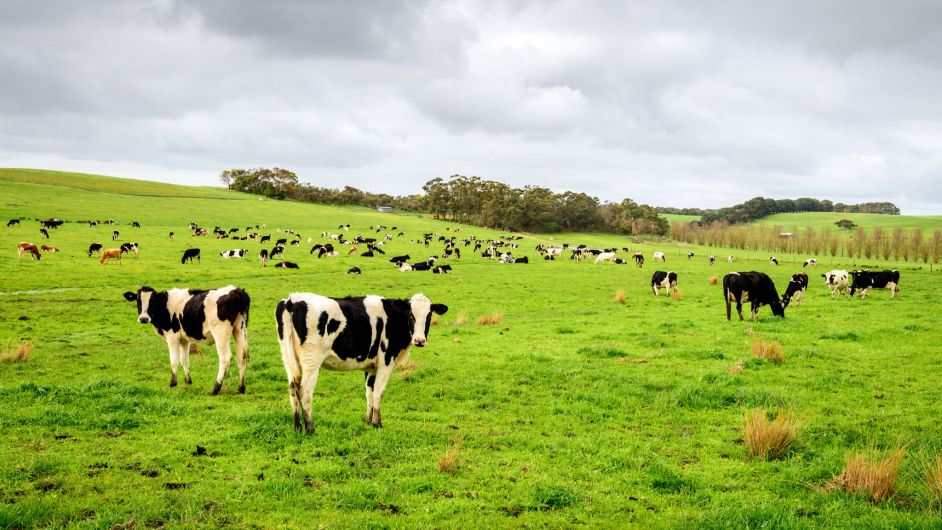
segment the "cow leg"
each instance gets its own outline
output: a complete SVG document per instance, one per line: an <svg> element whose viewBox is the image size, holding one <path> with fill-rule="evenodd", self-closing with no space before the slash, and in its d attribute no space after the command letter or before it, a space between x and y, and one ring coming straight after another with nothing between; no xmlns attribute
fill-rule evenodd
<svg viewBox="0 0 942 530"><path fill-rule="evenodd" d="M177 345L180 355L180 359L184 372L185 384L189 385L192 383L190 375L190 364L189 360L190 348L190 343L188 342L178 342Z"/></svg>
<svg viewBox="0 0 942 530"><path fill-rule="evenodd" d="M312 413L312 405L313 393L316 386L320 367L323 361L323 356L315 361L310 361L303 364L298 398L305 425L305 431L309 434L313 434L315 430Z"/></svg>
<svg viewBox="0 0 942 530"><path fill-rule="evenodd" d="M365 371L365 393L367 405L366 406L366 411L364 419L366 423L371 423L372 421L374 402L374 389L376 377L375 372Z"/></svg>
<svg viewBox="0 0 942 530"><path fill-rule="evenodd" d="M216 343L217 351L219 358L219 364L216 381L213 389L210 395L216 395L220 392L225 375L231 362L232 356L230 342L230 338L227 333L220 333L218 336L214 333L213 338Z"/></svg>
<svg viewBox="0 0 942 530"><path fill-rule="evenodd" d="M171 377L169 386L173 387L177 386L177 372L180 361L179 342L175 337L169 337L167 340L172 374Z"/></svg>
<svg viewBox="0 0 942 530"><path fill-rule="evenodd" d="M239 392L245 394L245 373L247 368L247 364L249 360L248 347L244 318L240 315L236 319L234 323L234 335L236 346L237 356L237 360L239 368L239 379L240 381Z"/></svg>
<svg viewBox="0 0 942 530"><path fill-rule="evenodd" d="M295 380L289 380L289 399L292 407L293 415L293 428L297 430L301 430L301 426L299 409L300 405L299 398L301 382L299 378Z"/></svg>
<svg viewBox="0 0 942 530"><path fill-rule="evenodd" d="M742 308L742 303L741 298L737 297L736 302L736 307L738 315L739 315L740 321L743 321Z"/></svg>
<svg viewBox="0 0 942 530"><path fill-rule="evenodd" d="M376 374L373 392L372 417L370 423L377 428L382 428L381 413L381 405L382 399L386 386L395 366L394 364L387 366L380 361Z"/></svg>

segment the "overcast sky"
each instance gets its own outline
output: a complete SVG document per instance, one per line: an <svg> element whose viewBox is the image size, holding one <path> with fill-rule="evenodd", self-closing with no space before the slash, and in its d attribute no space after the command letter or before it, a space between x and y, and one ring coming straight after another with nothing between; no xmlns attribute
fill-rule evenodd
<svg viewBox="0 0 942 530"><path fill-rule="evenodd" d="M218 172L231 167L280 166L317 185L402 194L417 193L429 178L458 174L588 193L608 201L629 197L652 205L721 207L759 195L778 198L812 197L848 202L891 200L908 213L942 213L942 7L939 0L755 1L481 1L431 2L418 0L84 1L0 0L0 166L54 168L183 183L218 185Z"/></svg>

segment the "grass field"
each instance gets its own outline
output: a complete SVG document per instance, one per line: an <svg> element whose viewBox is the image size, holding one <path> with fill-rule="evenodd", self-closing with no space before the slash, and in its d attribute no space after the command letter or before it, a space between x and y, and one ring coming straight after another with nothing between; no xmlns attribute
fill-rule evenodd
<svg viewBox="0 0 942 530"><path fill-rule="evenodd" d="M721 287L707 280L730 271L721 250L597 234L526 235L517 254L531 256L531 265L502 265L465 251L450 275L398 272L383 259L352 256L317 260L303 247L288 247L287 258L300 264L298 271L259 267L256 243L190 237L187 222L228 228L267 223L270 230L292 228L307 238L349 222L355 235L378 223L398 226L406 235L386 246L389 255L408 253L418 260L441 250L408 243L423 232L494 237L500 233L425 218L266 200L216 189L173 187L152 183L81 176L73 186L70 174L0 169L0 218L118 219L117 226L68 224L49 232L60 253L43 255L42 261L15 258L17 241L41 242L36 221L0 231L0 347L32 343L28 361L0 363L0 527L518 527L938 527L941 505L923 479L931 461L942 453L942 395L937 294L942 287L939 273L900 264L902 293L898 300L879 290L862 300L831 300L818 274L851 264L822 259L801 307L790 307L781 321L764 308L757 323L726 322ZM415 366L394 376L383 403L384 430L364 424L362 375L322 371L313 407L317 432L311 437L294 432L272 314L276 301L297 290L333 296L374 293L396 298L422 292L451 309L429 333L429 346L412 351ZM252 297L247 394L237 394L237 369L231 368L220 396L210 396L218 358L207 346L192 361L193 386L170 389L166 343L136 319L136 308L120 295L141 286L218 287L232 283L245 288ZM824 490L854 452L872 449L883 453L905 446L896 495L878 504L858 495ZM757 409L794 412L802 427L783 459L768 461L750 458L744 444L744 413ZM666 251L668 263L627 266L534 260L538 241ZM91 241L109 245L113 228L141 246L140 257L102 266L84 253ZM782 266L772 267L764 256L738 256L735 269L768 271L781 290L805 256L782 256ZM678 272L681 298L654 297L647 284L655 268ZM752 358L753 339L779 342L785 361L780 364ZM183 266L179 258L189 245L202 248L203 263ZM217 252L238 247L250 249L250 260L221 260ZM478 325L476 318L500 312L504 317L498 325ZM713 251L722 260L711 268L704 257ZM360 277L343 274L353 264L364 270Z"/></svg>
<svg viewBox="0 0 942 530"><path fill-rule="evenodd" d="M758 225L781 225L783 229L790 230L795 226L800 230L810 226L817 231L827 227L836 233L853 234L853 230L844 230L836 227L835 222L845 218L868 230L879 227L889 231L896 228L911 229L920 229L931 232L933 230L942 228L942 216L882 215L878 214L845 213L823 212L777 214L765 217L752 223Z"/></svg>

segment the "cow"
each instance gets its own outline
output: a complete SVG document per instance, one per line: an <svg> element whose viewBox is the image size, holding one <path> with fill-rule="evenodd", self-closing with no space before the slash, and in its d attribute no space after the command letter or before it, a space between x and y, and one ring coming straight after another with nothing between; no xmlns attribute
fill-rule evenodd
<svg viewBox="0 0 942 530"><path fill-rule="evenodd" d="M513 262L515 264L528 264L529 262L528 257L526 256L522 256L524 257L515 258Z"/></svg>
<svg viewBox="0 0 942 530"><path fill-rule="evenodd" d="M20 226L20 220L18 219L10 219L7 224L7 227Z"/></svg>
<svg viewBox="0 0 942 530"><path fill-rule="evenodd" d="M262 243L269 242L271 239L271 235L269 234L270 235L265 235L260 237L259 243L264 244Z"/></svg>
<svg viewBox="0 0 942 530"><path fill-rule="evenodd" d="M636 265L636 267L641 268L643 267L644 263L644 258L642 253L641 252L637 252L632 255Z"/></svg>
<svg viewBox="0 0 942 530"><path fill-rule="evenodd" d="M287 238L281 238L276 241L275 246L285 246L287 243Z"/></svg>
<svg viewBox="0 0 942 530"><path fill-rule="evenodd" d="M260 263L262 267L266 267L267 265L267 260L269 256L268 253L267 249L262 249L259 254L259 257Z"/></svg>
<svg viewBox="0 0 942 530"><path fill-rule="evenodd" d="M53 246L44 244L42 245L41 246L41 250L45 252L51 252L53 253L60 252L60 250Z"/></svg>
<svg viewBox="0 0 942 530"><path fill-rule="evenodd" d="M120 232L116 230L114 230L112 234L112 240L114 241L118 239L120 235Z"/></svg>
<svg viewBox="0 0 942 530"><path fill-rule="evenodd" d="M715 256L714 255L710 255L708 259L709 263L710 266L714 265L715 260Z"/></svg>
<svg viewBox="0 0 942 530"><path fill-rule="evenodd" d="M694 253L692 252L688 252L688 261L692 259L694 257Z"/></svg>
<svg viewBox="0 0 942 530"><path fill-rule="evenodd" d="M347 271L347 274L361 274L362 270L358 267L354 266Z"/></svg>
<svg viewBox="0 0 942 530"><path fill-rule="evenodd" d="M284 247L276 245L276 246L272 248L269 252L269 258L273 259L278 255L283 254L284 250Z"/></svg>
<svg viewBox="0 0 942 530"><path fill-rule="evenodd" d="M189 357L190 344L196 342L216 345L219 361L217 376L211 395L217 395L220 391L232 357L230 339L235 338L237 360L239 368L239 392L245 394L245 372L249 358L247 332L250 304L250 298L246 291L233 285L217 289L203 290L174 288L166 291L158 291L145 285L135 292L124 292L124 299L137 302L138 320L141 324L152 324L156 334L166 340L170 354L171 372L170 387L176 387L178 366L183 365L185 385L191 384Z"/></svg>
<svg viewBox="0 0 942 530"><path fill-rule="evenodd" d="M47 240L50 237L48 231L44 228L40 228L39 230L40 234L44 236Z"/></svg>
<svg viewBox="0 0 942 530"><path fill-rule="evenodd" d="M655 260L661 260L662 262L666 262L666 257L664 253L659 251L657 251L652 254L652 259Z"/></svg>
<svg viewBox="0 0 942 530"><path fill-rule="evenodd" d="M298 269L299 269L299 266L295 263L287 261L283 261L276 264L275 268Z"/></svg>
<svg viewBox="0 0 942 530"><path fill-rule="evenodd" d="M727 258L727 262L729 263L733 263L734 259L735 258L731 255L730 254Z"/></svg>
<svg viewBox="0 0 942 530"><path fill-rule="evenodd" d="M731 302L735 301L737 311L741 321L743 320L742 311L742 303L748 300L751 304L751 319L758 320L758 313L760 306L769 305L774 315L784 318L784 309L773 282L766 274L755 271L749 272L731 272L723 277L723 291L726 307L727 320L730 320L731 312Z"/></svg>
<svg viewBox="0 0 942 530"><path fill-rule="evenodd" d="M869 289L889 289L891 293L891 298L895 298L899 292L899 271L895 270L874 271L866 270L856 270L849 272L852 278L852 282L850 288L850 296L853 297L856 291L859 290L861 299L865 298L866 294Z"/></svg>
<svg viewBox="0 0 942 530"><path fill-rule="evenodd" d="M558 247L550 247L545 250L546 257L547 255L551 261L558 257L561 257L563 249Z"/></svg>
<svg viewBox="0 0 942 530"><path fill-rule="evenodd" d="M220 251L220 256L225 259L235 258L238 259L243 259L248 249L233 249L221 252Z"/></svg>
<svg viewBox="0 0 942 530"><path fill-rule="evenodd" d="M394 257L389 260L389 262L397 265L401 263L406 262L411 258L409 254L405 254L407 255L398 256Z"/></svg>
<svg viewBox="0 0 942 530"><path fill-rule="evenodd" d="M809 280L807 274L801 272L792 275L791 279L782 297L783 307L787 308L790 302L794 299L796 306L800 307L803 296L808 286Z"/></svg>
<svg viewBox="0 0 942 530"><path fill-rule="evenodd" d="M779 263L776 257L772 256L770 258L770 263L777 266Z"/></svg>
<svg viewBox="0 0 942 530"><path fill-rule="evenodd" d="M98 243L92 243L90 245L87 253L89 258L90 257L96 253L100 253L101 249L102 249L102 245Z"/></svg>
<svg viewBox="0 0 942 530"><path fill-rule="evenodd" d="M21 258L24 253L28 253L32 255L36 260L40 260L41 256L40 252L38 248L35 244L28 242L19 242L17 246L18 250L18 259Z"/></svg>
<svg viewBox="0 0 942 530"><path fill-rule="evenodd" d="M413 266L406 262L403 262L398 265L398 270L401 272L408 272L413 270Z"/></svg>
<svg viewBox="0 0 942 530"><path fill-rule="evenodd" d="M111 248L109 249L103 249L100 256L100 264L104 264L104 262L108 260L113 259L117 260L118 264L121 264L121 248Z"/></svg>
<svg viewBox="0 0 942 530"><path fill-rule="evenodd" d="M175 235L173 231L169 232L169 240L173 240Z"/></svg>
<svg viewBox="0 0 942 530"><path fill-rule="evenodd" d="M134 221L134 222L131 223L131 226L136 228L140 228L141 226L139 222Z"/></svg>
<svg viewBox="0 0 942 530"><path fill-rule="evenodd" d="M616 252L600 252L593 263L597 264L601 262L606 262L613 263L616 258Z"/></svg>
<svg viewBox="0 0 942 530"><path fill-rule="evenodd" d="M137 242L127 242L121 244L120 249L121 253L124 254L133 252L137 258L140 247Z"/></svg>
<svg viewBox="0 0 942 530"><path fill-rule="evenodd" d="M666 294L670 295L672 290L677 290L677 275L675 272L655 271L651 280L651 288L656 297L659 295L659 288L667 289Z"/></svg>
<svg viewBox="0 0 942 530"><path fill-rule="evenodd" d="M817 260L814 258L810 258L804 261L803 268L810 266L814 267L812 268L816 268L817 264Z"/></svg>
<svg viewBox="0 0 942 530"><path fill-rule="evenodd" d="M433 275L434 274L445 274L449 273L452 269L451 265L445 265L435 266L432 270Z"/></svg>
<svg viewBox="0 0 942 530"><path fill-rule="evenodd" d="M449 308L443 304L434 304L423 294L415 294L408 300L388 299L375 295L337 299L309 293L294 293L277 303L275 315L283 362L288 375L289 395L294 415L293 427L300 430L302 417L307 434L314 433L312 399L320 368L342 371L362 370L365 374L366 404L365 421L377 428L382 428L381 411L382 399L389 379L396 366L407 359L412 346L422 347L426 346L432 313L445 314Z"/></svg>
<svg viewBox="0 0 942 530"><path fill-rule="evenodd" d="M181 264L185 264L189 260L191 264L194 257L200 263L200 248L191 248L184 251L181 261Z"/></svg>
<svg viewBox="0 0 942 530"><path fill-rule="evenodd" d="M49 219L40 221L40 226L43 228L51 228L55 229L64 224L64 221L56 218Z"/></svg>
<svg viewBox="0 0 942 530"><path fill-rule="evenodd" d="M849 286L848 277L849 279L849 273L845 270L833 270L821 275L825 280L825 282L831 294L832 300L833 300L836 293L838 298L843 294L847 293Z"/></svg>

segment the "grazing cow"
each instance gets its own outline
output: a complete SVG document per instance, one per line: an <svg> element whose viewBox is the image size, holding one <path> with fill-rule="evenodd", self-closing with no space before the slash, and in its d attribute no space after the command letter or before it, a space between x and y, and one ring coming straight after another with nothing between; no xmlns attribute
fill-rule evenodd
<svg viewBox="0 0 942 530"><path fill-rule="evenodd" d="M60 252L60 250L53 246L45 244L41 245L41 250L45 252L51 252L55 253L56 252Z"/></svg>
<svg viewBox="0 0 942 530"><path fill-rule="evenodd" d="M751 319L758 320L758 313L760 306L769 305L774 315L784 318L784 309L773 282L766 274L760 272L752 271L750 272L732 272L723 277L723 290L726 307L727 320L730 320L731 314L730 310L731 302L735 301L737 311L741 321L743 320L742 311L742 303L748 300L751 304Z"/></svg>
<svg viewBox="0 0 942 530"><path fill-rule="evenodd" d="M139 228L141 227L140 223L135 221L136 222L132 222L131 225L133 227Z"/></svg>
<svg viewBox="0 0 942 530"><path fill-rule="evenodd" d="M354 266L347 271L347 274L361 274L362 270L358 267Z"/></svg>
<svg viewBox="0 0 942 530"><path fill-rule="evenodd" d="M554 260L562 255L563 249L558 247L550 247L545 250L546 256L548 256L550 260Z"/></svg>
<svg viewBox="0 0 942 530"><path fill-rule="evenodd" d="M275 267L276 268L299 269L299 266L295 263L287 261L283 261L276 264Z"/></svg>
<svg viewBox="0 0 942 530"><path fill-rule="evenodd" d="M189 260L191 264L194 257L200 263L200 250L201 249L197 248L186 249L183 255L181 260L181 264L185 264Z"/></svg>
<svg viewBox="0 0 942 530"><path fill-rule="evenodd" d="M445 274L449 273L452 269L451 265L447 265L436 266L432 269L432 273L435 274Z"/></svg>
<svg viewBox="0 0 942 530"><path fill-rule="evenodd" d="M402 256L397 256L390 259L389 262L397 265L401 263L406 262L412 258L409 256L411 255L407 254Z"/></svg>
<svg viewBox="0 0 942 530"><path fill-rule="evenodd" d="M783 307L787 307L792 300L796 301L796 306L800 307L803 296L808 286L809 282L808 276L803 271L792 275L791 279L782 298Z"/></svg>
<svg viewBox="0 0 942 530"><path fill-rule="evenodd" d="M259 243L264 244L262 243L268 242L271 240L271 236L270 234L268 235L262 236L259 241Z"/></svg>
<svg viewBox="0 0 942 530"><path fill-rule="evenodd" d="M715 256L714 255L710 255L709 258L709 264L710 266L714 265L715 260Z"/></svg>
<svg viewBox="0 0 942 530"><path fill-rule="evenodd" d="M112 240L114 241L118 239L120 235L120 232L116 230L114 230L112 234Z"/></svg>
<svg viewBox="0 0 942 530"><path fill-rule="evenodd" d="M664 253L659 251L657 251L652 254L652 259L655 260L661 260L662 262L666 262L666 257Z"/></svg>
<svg viewBox="0 0 942 530"><path fill-rule="evenodd" d="M692 252L688 252L688 261L694 257L694 253Z"/></svg>
<svg viewBox="0 0 942 530"><path fill-rule="evenodd" d="M284 250L284 247L275 245L269 253L269 258L273 259L278 255L283 254Z"/></svg>
<svg viewBox="0 0 942 530"><path fill-rule="evenodd" d="M522 256L524 257L515 258L513 262L515 264L527 264L529 263L528 258L527 256Z"/></svg>
<svg viewBox="0 0 942 530"><path fill-rule="evenodd" d="M91 243L87 253L89 258L90 257L95 253L100 253L101 249L102 249L102 245L98 243Z"/></svg>
<svg viewBox="0 0 942 530"><path fill-rule="evenodd" d="M817 262L815 258L810 258L804 261L803 268L804 268L810 265L811 266L815 268L816 268L817 264Z"/></svg>
<svg viewBox="0 0 942 530"><path fill-rule="evenodd" d="M50 237L48 231L44 228L40 228L39 231L41 235L48 239Z"/></svg>
<svg viewBox="0 0 942 530"><path fill-rule="evenodd" d="M259 257L260 263L262 267L266 267L267 265L267 260L269 256L268 253L267 249L262 249L259 254Z"/></svg>
<svg viewBox="0 0 942 530"><path fill-rule="evenodd" d="M104 262L108 260L113 259L117 260L118 264L121 265L121 252L120 248L112 248L108 249L103 249L101 253L100 260L100 264L104 264Z"/></svg>
<svg viewBox="0 0 942 530"><path fill-rule="evenodd" d="M836 293L838 298L843 294L847 293L849 286L849 273L845 270L833 270L821 275L825 280L831 294L832 300L833 300Z"/></svg>
<svg viewBox="0 0 942 530"><path fill-rule="evenodd" d="M651 280L651 288L656 297L659 295L659 288L666 289L666 294L670 295L672 290L677 290L677 275L675 272L655 271Z"/></svg>
<svg viewBox="0 0 942 530"><path fill-rule="evenodd" d="M221 252L220 251L220 256L225 259L235 258L238 259L242 259L245 255L248 249L233 249Z"/></svg>
<svg viewBox="0 0 942 530"><path fill-rule="evenodd" d="M249 357L246 329L249 317L250 297L243 289L230 285L219 289L207 290L183 289L176 288L160 292L144 285L136 292L124 292L124 299L137 302L138 320L141 324L152 324L156 334L166 340L170 354L171 372L170 387L176 387L178 366L183 365L185 384L191 384L189 360L190 344L194 342L215 343L219 359L218 372L211 395L218 395L232 358L230 341L234 336L239 370L239 393L245 393L245 372Z"/></svg>
<svg viewBox="0 0 942 530"><path fill-rule="evenodd" d="M777 266L779 263L776 257L772 256L770 258L770 263L771 263Z"/></svg>
<svg viewBox="0 0 942 530"><path fill-rule="evenodd" d="M170 231L172 232L169 232L169 239L172 240L174 239L174 232Z"/></svg>
<svg viewBox="0 0 942 530"><path fill-rule="evenodd" d="M597 264L601 262L606 262L613 263L616 258L616 252L600 252L593 263Z"/></svg>
<svg viewBox="0 0 942 530"><path fill-rule="evenodd" d="M644 258L642 253L641 252L637 252L633 254L633 258L636 264L636 267L640 268L643 267L644 263Z"/></svg>
<svg viewBox="0 0 942 530"><path fill-rule="evenodd" d="M120 249L121 253L124 254L133 252L137 258L139 251L139 246L137 242L127 242L121 244Z"/></svg>
<svg viewBox="0 0 942 530"><path fill-rule="evenodd" d="M35 244L28 242L19 242L17 248L18 246L18 259L21 258L24 253L28 253L32 255L37 260L41 260L41 255L38 248Z"/></svg>
<svg viewBox="0 0 942 530"><path fill-rule="evenodd" d="M852 282L850 288L850 294L852 298L857 290L859 290L861 299L865 298L866 294L869 289L889 289L891 293L891 298L895 298L899 291L899 271L893 270L876 271L864 270L856 270L849 272L852 278Z"/></svg>
<svg viewBox="0 0 942 530"><path fill-rule="evenodd" d="M360 370L365 371L366 405L365 421L378 428L382 427L381 412L382 398L390 377L396 366L407 359L411 346L425 347L433 313L441 315L448 311L447 305L432 303L424 294L416 294L408 300L387 299L374 295L363 297L336 299L308 293L294 293L277 304L275 315L283 362L288 375L289 395L294 415L294 427L300 430L302 417L307 434L314 433L312 399L320 368L343 371Z"/></svg>
<svg viewBox="0 0 942 530"><path fill-rule="evenodd" d="M20 226L20 220L18 219L10 219L7 224L7 227L18 226Z"/></svg>
<svg viewBox="0 0 942 530"><path fill-rule="evenodd" d="M40 221L41 227L46 228L57 228L65 222L56 218L49 219Z"/></svg>
<svg viewBox="0 0 942 530"><path fill-rule="evenodd" d="M277 240L275 244L277 246L285 246L287 243L287 238L281 238Z"/></svg>
<svg viewBox="0 0 942 530"><path fill-rule="evenodd" d="M733 263L734 259L735 258L731 255L727 257L727 262L729 263Z"/></svg>

